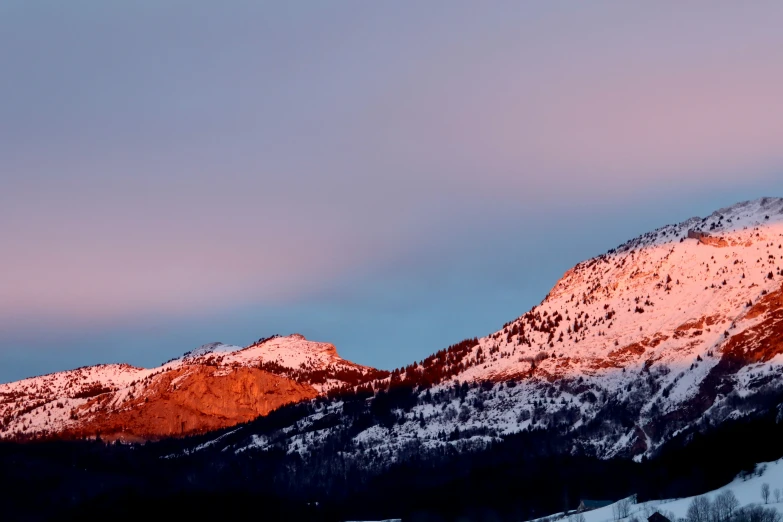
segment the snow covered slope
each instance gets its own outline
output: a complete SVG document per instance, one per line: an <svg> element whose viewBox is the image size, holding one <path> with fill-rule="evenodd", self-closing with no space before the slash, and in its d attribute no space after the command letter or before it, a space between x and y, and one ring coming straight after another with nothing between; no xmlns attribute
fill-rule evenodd
<svg viewBox="0 0 783 522"><path fill-rule="evenodd" d="M718 210L706 219L694 218L647 233L601 256L582 263L567 272L541 304L495 333L471 343L473 347L446 352L429 363L440 366L432 375L463 381L519 379L520 386L503 394L512 406L491 407L482 422L502 426L501 433L509 432L509 409L519 413L513 430L543 425L566 406L579 410L577 426L587 422L609 403L623 404L633 416L636 424L622 435L586 441L600 456L647 454L681 428L709 413L717 419L743 414L736 401L769 386L780 386L783 370L783 199L765 198ZM420 381L429 368L426 360L416 367L408 367L399 378ZM542 410L536 423L535 407Z"/></svg>
<svg viewBox="0 0 783 522"><path fill-rule="evenodd" d="M778 292L783 277L783 200L767 198L722 209L705 219L693 218L681 224L664 227L635 239L606 254L579 264L564 275L541 304L498 332L481 340L467 357L467 368L457 375L462 379L500 379L532 373L540 378L563 378L579 376L614 375L617 368L637 371L651 364L667 364L674 373L688 371L688 378L679 379L669 398L680 399L696 393L699 377L717 363L718 356L711 356L730 344L729 340L763 321L763 307L772 300L767 294ZM543 352L549 355L532 368L528 358ZM706 360L695 373L689 369L699 356ZM783 363L783 358L770 354L763 362ZM690 238L703 230L711 235L700 239Z"/></svg>
<svg viewBox="0 0 783 522"><path fill-rule="evenodd" d="M783 459L778 461L758 464L754 473L739 476L730 483L714 491L701 495L713 503L720 494L729 491L733 494L738 503L735 509L757 506L776 510L783 515L783 495L776 497L774 493L776 489L783 494ZM658 511L674 522L680 519L686 519L688 509L695 497L659 500L636 503L631 499L626 508L618 508L622 501L598 509L583 512L584 522L615 522L622 521L629 522L633 520L644 521L653 513ZM563 512L536 520L553 522L557 520L568 521L576 520L577 515L566 516ZM770 494L766 503L762 495L763 484L769 484Z"/></svg>
<svg viewBox="0 0 783 522"><path fill-rule="evenodd" d="M131 440L206 431L250 420L284 404L315 397L337 386L355 385L366 380L383 376L383 372L341 360L333 345L308 341L301 335L265 339L245 348L216 343L205 345L157 368L147 369L118 364L91 366L0 385L0 438L17 438L61 436L90 436L117 437Z"/></svg>

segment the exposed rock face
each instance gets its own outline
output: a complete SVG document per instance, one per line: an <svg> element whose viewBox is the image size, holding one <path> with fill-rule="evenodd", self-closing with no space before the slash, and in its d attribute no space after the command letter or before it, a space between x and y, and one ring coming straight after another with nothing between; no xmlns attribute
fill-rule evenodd
<svg viewBox="0 0 783 522"><path fill-rule="evenodd" d="M316 397L318 393L312 386L299 383L255 368L241 367L228 371L206 366L193 370L179 369L157 376L141 397L129 399L120 410L107 415L107 406L111 400L110 394L97 396L74 410L75 416L81 420L77 427L64 431L61 436L68 437L92 436L99 433L103 439L143 440L200 433L249 421L286 404Z"/></svg>
<svg viewBox="0 0 783 522"><path fill-rule="evenodd" d="M764 363L783 353L783 286L765 296L746 313L745 321L760 320L757 324L751 326L735 335L730 337L722 349L721 361L733 361L736 366L740 367L755 363Z"/></svg>

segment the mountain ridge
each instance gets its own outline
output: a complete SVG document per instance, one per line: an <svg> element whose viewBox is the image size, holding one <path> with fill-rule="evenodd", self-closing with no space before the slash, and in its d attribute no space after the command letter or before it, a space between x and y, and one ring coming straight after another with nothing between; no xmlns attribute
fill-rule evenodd
<svg viewBox="0 0 783 522"><path fill-rule="evenodd" d="M307 341L300 333L285 337L275 336L264 338L244 348L211 342L155 368L140 368L125 364L101 364L34 377L0 385L0 437L21 440L37 438L98 436L132 441L191 434L245 422L291 402L314 398L339 385L358 383L385 373L343 360L332 344Z"/></svg>
<svg viewBox="0 0 783 522"><path fill-rule="evenodd" d="M736 405L765 387L777 386L783 373L783 349L777 340L783 330L783 271L783 198L763 198L722 208L703 218L696 217L642 234L597 257L578 263L558 280L540 304L486 337L469 339L391 373L363 367L340 359L333 345L306 341L302 336L272 337L242 348L213 343L166 364L167 381L153 375L133 374L149 382L155 377L157 396L169 396L180 381L190 388L208 382L223 382L229 373L241 368L240 388L257 390L246 395L250 404L284 384L290 396L214 425L203 419L220 414L212 410L197 412L203 427L178 431L170 418L163 436L188 434L247 421L290 402L332 397L333 401L301 422L318 424L325 415L344 415L342 396L377 401L378 394L401 386L415 389L412 403L395 415L394 426L374 424L352 436L357 444L397 455L411 436L432 446L480 447L509 434L561 425L584 434L578 442L578 451L593 455L643 457L692 423L713 414L718 419L744 414ZM0 385L1 438L38 431L41 411L52 413L50 403L14 396L14 386ZM81 388L68 390L78 421L82 411L91 414L97 397L121 410L123 402L138 406L139 393L115 390L113 381L81 379ZM291 451L306 451L320 441L291 429L283 438ZM270 447L263 437L233 447L235 451ZM485 393L483 386L462 391L463 383L501 383ZM190 366L200 368L193 383L177 373ZM619 405L627 409L619 419L600 420ZM91 424L73 435L90 436L104 426ZM119 380L127 384L132 367L118 366L110 369L126 376ZM168 402L183 411L193 410L192 401ZM128 420L109 427L119 436L127 430ZM475 436L443 441L457 429ZM439 410L426 401L424 393L439 399ZM230 394L233 387L214 384L220 392ZM98 387L83 387L88 382L98 382Z"/></svg>
<svg viewBox="0 0 783 522"><path fill-rule="evenodd" d="M224 449L239 452L283 446L302 455L314 451L327 441L348 436L352 442L345 449L361 462L379 454L391 462L410 452L411 441L430 449L453 447L459 451L477 451L516 433L540 430L569 434L573 452L603 458L622 457L638 459L648 457L669 440L703 422L721 423L725 420L762 413L771 406L767 398L779 394L783 377L783 347L779 341L783 327L783 271L783 199L764 198L723 208L704 218L694 218L643 234L566 272L540 304L489 336L466 340L394 372L389 377L347 390L341 401L320 404L285 430L250 434L225 443ZM323 425L326 418L342 419L336 424Z"/></svg>

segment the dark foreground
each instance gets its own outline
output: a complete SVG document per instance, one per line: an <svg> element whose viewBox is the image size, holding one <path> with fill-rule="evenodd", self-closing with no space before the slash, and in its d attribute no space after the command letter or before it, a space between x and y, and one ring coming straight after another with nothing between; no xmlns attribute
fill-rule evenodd
<svg viewBox="0 0 783 522"><path fill-rule="evenodd" d="M306 459L280 451L235 454L207 450L179 459L160 458L195 443L192 439L170 440L142 445L105 444L95 441L0 443L0 520L129 520L191 517L195 520L249 515L258 520L292 520L327 521L351 519L372 520L394 517L424 521L479 520L494 521L523 520L577 506L580 498L615 499L636 492L640 500L693 495L714 489L730 481L739 471L752 469L755 463L783 457L783 423L775 407L768 414L705 428L673 440L654 458L638 463L623 459L605 460L567 454L567 440L546 431L523 432L478 453L422 452L380 472L352 467L338 451L322 451Z"/></svg>

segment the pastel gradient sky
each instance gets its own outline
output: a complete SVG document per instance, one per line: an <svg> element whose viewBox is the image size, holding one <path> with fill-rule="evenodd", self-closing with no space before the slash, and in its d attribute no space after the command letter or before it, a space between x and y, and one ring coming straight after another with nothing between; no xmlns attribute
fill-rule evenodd
<svg viewBox="0 0 783 522"><path fill-rule="evenodd" d="M643 232L746 199L783 194L783 3L777 1L678 3L469 1L387 2L103 1L3 0L0 11L0 382L87 364L122 361L149 367L211 340L243 345L265 335L296 332L335 344L344 358L384 368L401 366L465 337L485 335L538 303L567 268Z"/></svg>

